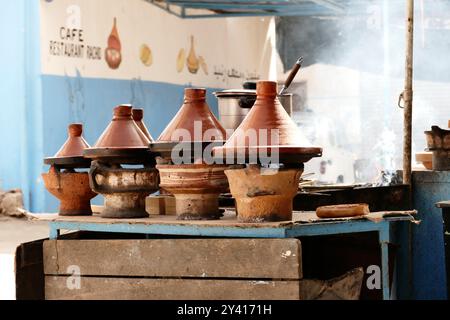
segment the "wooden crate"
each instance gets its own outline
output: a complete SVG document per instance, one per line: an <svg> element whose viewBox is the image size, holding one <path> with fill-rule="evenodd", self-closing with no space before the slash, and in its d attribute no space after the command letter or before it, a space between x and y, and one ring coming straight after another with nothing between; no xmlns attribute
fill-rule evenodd
<svg viewBox="0 0 450 320"><path fill-rule="evenodd" d="M44 242L43 254L45 281L45 299L180 299L184 300L233 299L264 300L275 299L301 299L302 273L302 258L300 241L296 239L159 239L131 240L49 240ZM71 273L80 270L80 276Z"/></svg>

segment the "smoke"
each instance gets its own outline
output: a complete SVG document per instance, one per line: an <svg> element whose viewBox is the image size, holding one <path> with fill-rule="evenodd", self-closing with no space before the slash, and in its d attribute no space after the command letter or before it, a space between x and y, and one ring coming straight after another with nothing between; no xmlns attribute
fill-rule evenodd
<svg viewBox="0 0 450 320"><path fill-rule="evenodd" d="M324 158L314 160L306 165L306 171L319 172L324 160L327 164L325 173L316 174L315 178L331 182L389 184L394 177L397 170L402 168L403 110L397 106L399 94L403 91L405 63L405 1L374 0L358 10L364 14L335 18L299 17L277 18L277 49L284 68L279 78L284 79L293 62L300 55L305 57L304 67L297 76L292 92L303 97L295 106L294 119L307 134L312 143L324 147ZM431 0L427 1L416 1L415 23L413 141L413 153L421 151L425 148L424 131L436 124L445 127L450 116L450 62L447 58L450 47L450 1Z"/></svg>

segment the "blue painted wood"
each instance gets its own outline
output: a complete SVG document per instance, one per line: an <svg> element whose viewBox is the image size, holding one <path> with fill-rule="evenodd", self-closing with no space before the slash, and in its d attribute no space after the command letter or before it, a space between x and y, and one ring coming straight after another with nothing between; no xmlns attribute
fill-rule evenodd
<svg viewBox="0 0 450 320"><path fill-rule="evenodd" d="M177 225L163 224L149 224L129 223L125 222L121 223L97 223L83 222L61 221L51 221L50 226L52 230L79 230L100 232L154 234L221 237L243 237L266 238L287 238L351 233L372 232L380 232L384 241L388 241L389 237L389 224L393 221L401 221L409 218L399 217L391 220L387 220L377 223L371 221L365 220L338 222L314 223L297 224L293 225L272 227L218 226L208 226L192 224ZM50 236L54 237L55 233Z"/></svg>
<svg viewBox="0 0 450 320"><path fill-rule="evenodd" d="M447 299L445 261L443 231L443 221L441 209L436 208L435 203L450 199L450 172L417 171L413 173L413 197L414 207L418 212L417 219L422 221L419 225L412 227L412 274L413 292L412 299Z"/></svg>
<svg viewBox="0 0 450 320"><path fill-rule="evenodd" d="M50 222L51 230L58 230L62 229L67 230L78 230L100 232L125 233L151 234L170 235L198 236L203 237L225 237L278 238L286 238L286 233L284 228L252 228L230 227L209 227L193 225L177 225L155 224L150 225L121 223L108 224L90 223L66 222ZM50 236L51 239L55 239L54 231Z"/></svg>

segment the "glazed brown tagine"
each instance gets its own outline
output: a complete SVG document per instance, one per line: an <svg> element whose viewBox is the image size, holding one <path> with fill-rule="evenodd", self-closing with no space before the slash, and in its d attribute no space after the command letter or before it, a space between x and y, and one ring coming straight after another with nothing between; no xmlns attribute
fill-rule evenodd
<svg viewBox="0 0 450 320"><path fill-rule="evenodd" d="M217 219L221 216L218 205L218 197L220 193L227 192L228 184L224 171L228 166L214 164L211 153L212 147L222 145L226 135L225 131L211 111L206 102L206 89L185 88L184 102L177 114L162 133L156 142L150 144L150 150L158 152L163 156L159 159L156 167L159 171L161 180L160 187L174 195L176 204L176 212L179 219L190 220Z"/></svg>
<svg viewBox="0 0 450 320"><path fill-rule="evenodd" d="M82 124L71 124L68 128L68 138L54 157L44 158L44 163L50 165L50 169L48 173L43 173L42 176L46 189L53 195L60 200L59 215L67 216L88 215L92 215L90 200L96 196L89 186L89 177L87 172L78 172L74 169L79 169L88 168L90 164L90 160L83 158L83 150L89 146L82 136Z"/></svg>
<svg viewBox="0 0 450 320"><path fill-rule="evenodd" d="M155 167L155 155L148 152L148 145L150 141L132 118L132 105L121 105L114 108L114 117L94 146L84 151L84 156L93 160L90 167L89 180L91 188L96 192L103 195L105 199L104 207L100 217L109 218L139 218L148 216L145 210L145 197L158 189L158 173Z"/></svg>
<svg viewBox="0 0 450 320"><path fill-rule="evenodd" d="M300 177L303 171L303 164L314 157L321 157L322 149L318 147L312 147L277 99L277 82L265 81L258 81L257 86L257 99L251 110L241 124L223 146L213 148L214 156L228 164L246 164L245 168L230 169L225 171L229 184L231 193L236 201L236 207L239 220L245 222L283 221L292 219L293 199L297 192Z"/></svg>

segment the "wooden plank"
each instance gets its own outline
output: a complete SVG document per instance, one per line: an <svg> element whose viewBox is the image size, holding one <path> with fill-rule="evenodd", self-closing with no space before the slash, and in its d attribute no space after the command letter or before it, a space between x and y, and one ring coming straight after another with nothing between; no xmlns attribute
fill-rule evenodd
<svg viewBox="0 0 450 320"><path fill-rule="evenodd" d="M37 240L35 241L21 244L16 248L15 259L15 271L16 293L16 300L40 300L44 299L44 278L42 254L43 246L43 240Z"/></svg>
<svg viewBox="0 0 450 320"><path fill-rule="evenodd" d="M145 204L146 212L152 215L176 215L176 202L174 196L166 195L153 195L145 198Z"/></svg>
<svg viewBox="0 0 450 320"><path fill-rule="evenodd" d="M48 300L121 300L296 300L300 299L299 281L270 281L236 280L187 279L163 279L141 278L115 278L93 277L80 277L79 289L74 289L77 283L68 277L60 276L46 276L45 295Z"/></svg>
<svg viewBox="0 0 450 320"><path fill-rule="evenodd" d="M82 275L103 276L127 276L229 278L274 279L302 279L301 250L300 240L294 239L165 239L163 240L49 240L44 243L44 271L46 275L70 275L69 266L79 266Z"/></svg>

